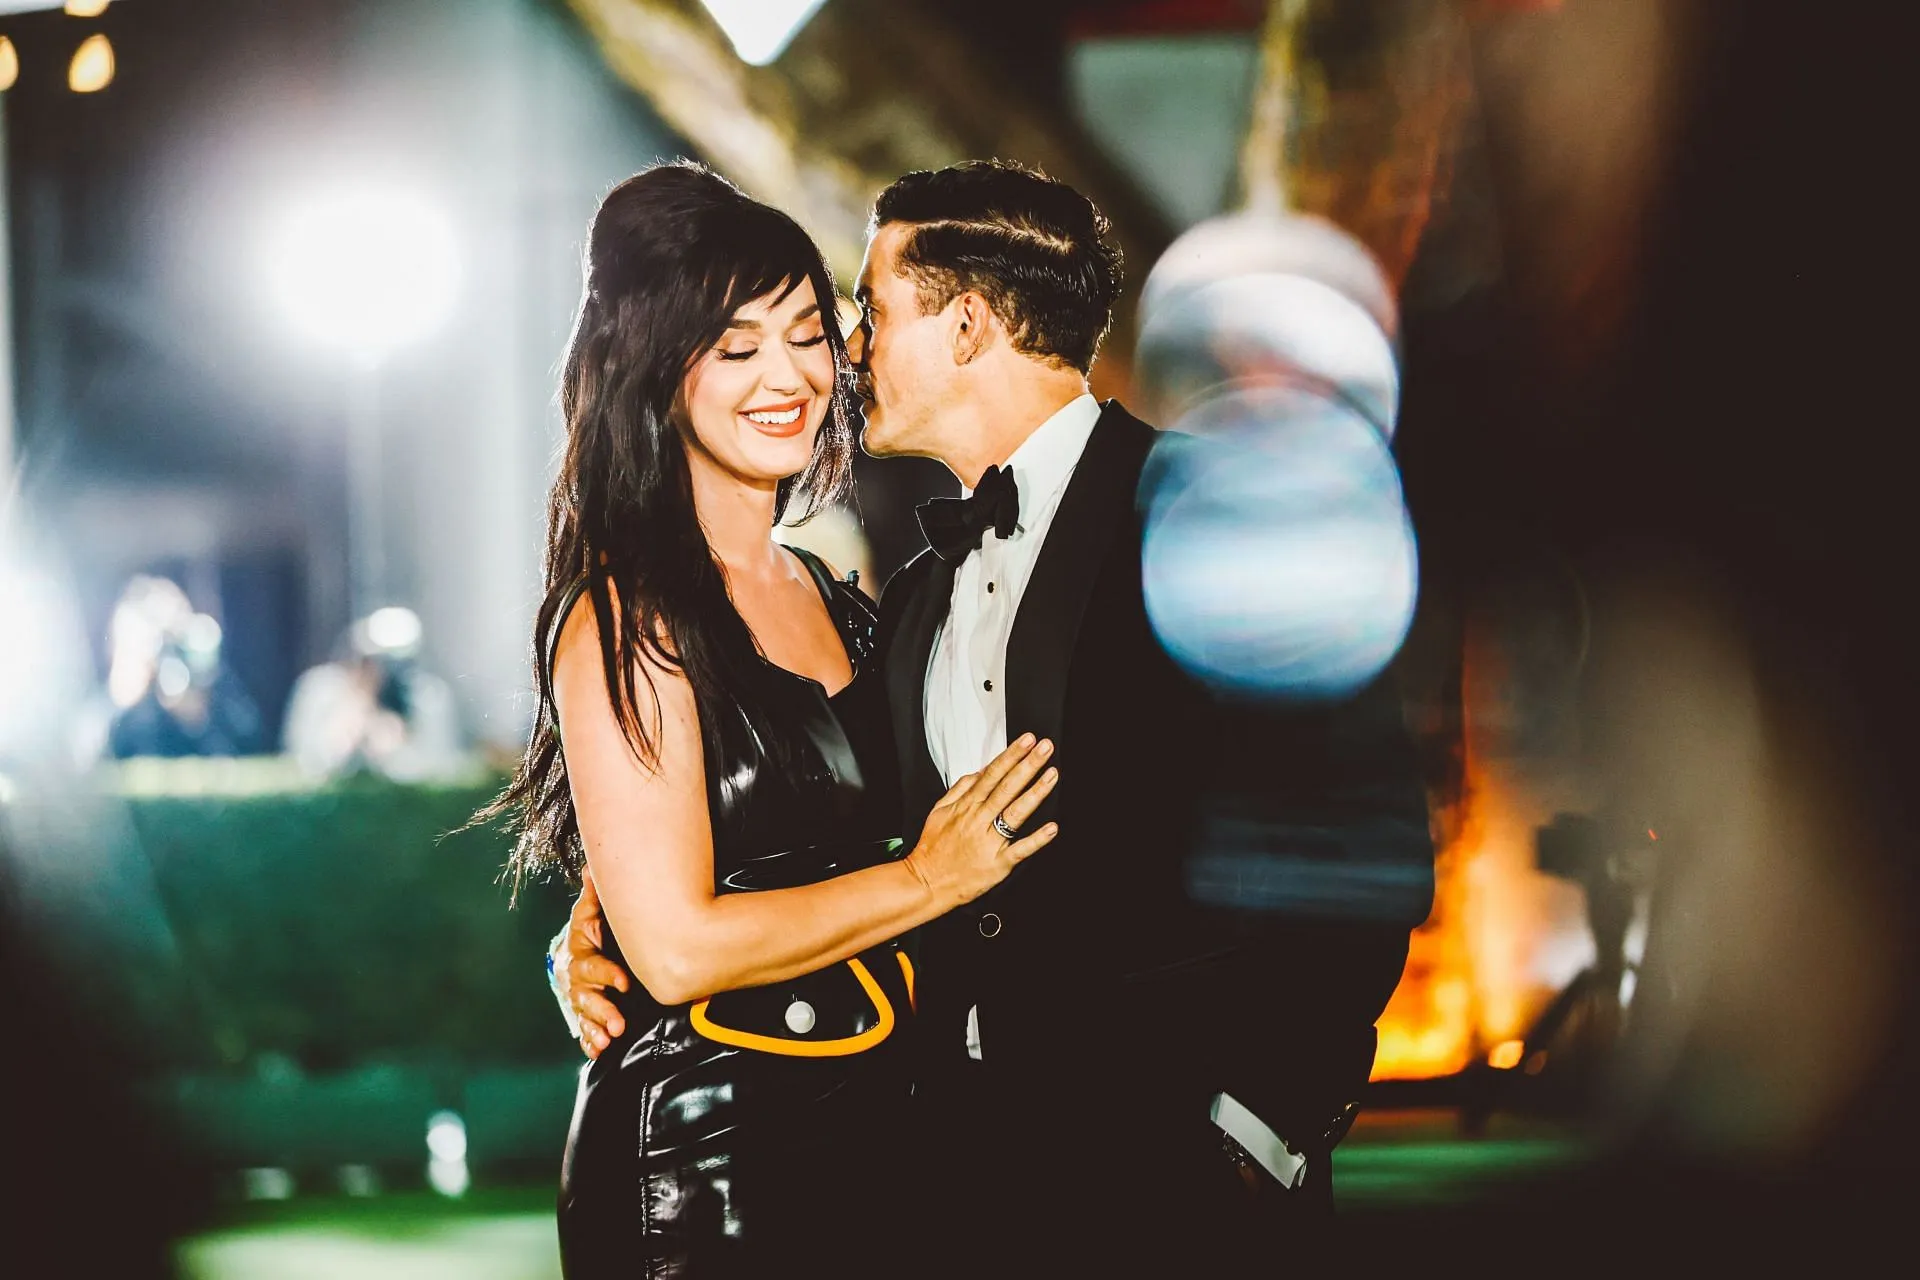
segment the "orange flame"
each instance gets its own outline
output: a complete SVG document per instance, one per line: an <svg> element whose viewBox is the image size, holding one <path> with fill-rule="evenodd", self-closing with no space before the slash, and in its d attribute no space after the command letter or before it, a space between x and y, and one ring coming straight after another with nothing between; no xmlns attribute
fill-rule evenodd
<svg viewBox="0 0 1920 1280"><path fill-rule="evenodd" d="M1499 749L1503 672L1492 645L1473 644L1463 679L1463 781L1458 799L1437 815L1436 893L1430 918L1413 933L1403 976L1377 1026L1379 1041L1373 1071L1374 1079L1423 1079L1451 1074L1497 1053L1508 1067L1520 1064L1526 1031L1564 977L1549 971L1581 961L1583 945L1589 950L1580 889L1538 872L1533 857L1534 832L1556 808L1546 786L1525 777L1519 763Z"/></svg>

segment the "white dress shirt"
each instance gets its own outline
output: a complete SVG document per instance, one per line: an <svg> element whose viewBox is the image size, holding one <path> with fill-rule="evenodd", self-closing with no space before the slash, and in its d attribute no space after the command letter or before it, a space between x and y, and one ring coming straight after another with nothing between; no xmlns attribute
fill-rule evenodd
<svg viewBox="0 0 1920 1280"><path fill-rule="evenodd" d="M1018 491L1020 515L1014 533L1004 540L989 529L979 550L967 556L955 573L949 610L932 647L924 687L923 708L929 751L946 785L982 768L1009 745L1005 697L1006 648L1019 606L1058 506L1103 409L1091 394L1083 394L1058 411L1030 435L1007 461Z"/></svg>

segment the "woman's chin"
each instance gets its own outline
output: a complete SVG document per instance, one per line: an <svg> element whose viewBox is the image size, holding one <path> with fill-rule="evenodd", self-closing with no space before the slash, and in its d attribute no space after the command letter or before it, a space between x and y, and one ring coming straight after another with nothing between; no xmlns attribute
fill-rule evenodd
<svg viewBox="0 0 1920 1280"><path fill-rule="evenodd" d="M808 432L803 436L784 441L764 441L746 451L745 466L741 470L742 478L761 483L774 483L789 479L806 470L812 459L814 433Z"/></svg>

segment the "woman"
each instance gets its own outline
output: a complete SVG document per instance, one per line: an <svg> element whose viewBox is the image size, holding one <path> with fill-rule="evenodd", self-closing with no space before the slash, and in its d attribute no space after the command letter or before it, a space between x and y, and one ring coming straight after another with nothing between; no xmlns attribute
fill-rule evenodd
<svg viewBox="0 0 1920 1280"><path fill-rule="evenodd" d="M996 830L995 817L1017 829L1054 785L1048 746L1024 740L943 798L918 846L898 857L899 805L871 601L813 557L776 544L770 533L783 511L809 515L845 484L853 445L850 368L822 256L797 224L697 166L667 165L638 174L608 195L590 229L584 298L562 377L568 446L550 501L545 598L537 618L540 705L530 750L499 805L521 815L513 874L588 873L614 936L607 948L640 982L622 1001L623 1031L583 1072L563 1170L559 1231L568 1276L852 1273L895 1270L884 1240L903 1221L898 1142L907 1087L900 1022L911 1015L911 964L893 939L988 889L1055 834L1052 824L1013 844Z"/></svg>

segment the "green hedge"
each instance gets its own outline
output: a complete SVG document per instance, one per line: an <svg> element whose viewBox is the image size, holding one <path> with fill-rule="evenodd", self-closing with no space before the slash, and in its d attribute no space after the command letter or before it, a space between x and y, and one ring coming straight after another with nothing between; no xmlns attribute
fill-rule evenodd
<svg viewBox="0 0 1920 1280"><path fill-rule="evenodd" d="M546 942L566 916L566 886L534 885L513 910L500 875L509 844L502 831L483 829L452 835L501 785L490 773L449 786L402 786L367 777L319 788L300 785L271 762L138 762L104 778L86 823L39 822L53 857L100 868L46 893L63 950L108 959L88 972L106 981L116 1022L141 1038L157 1069L332 1073L372 1063L460 1069L467 1065L557 1064L575 1054L545 984L542 963Z"/></svg>

